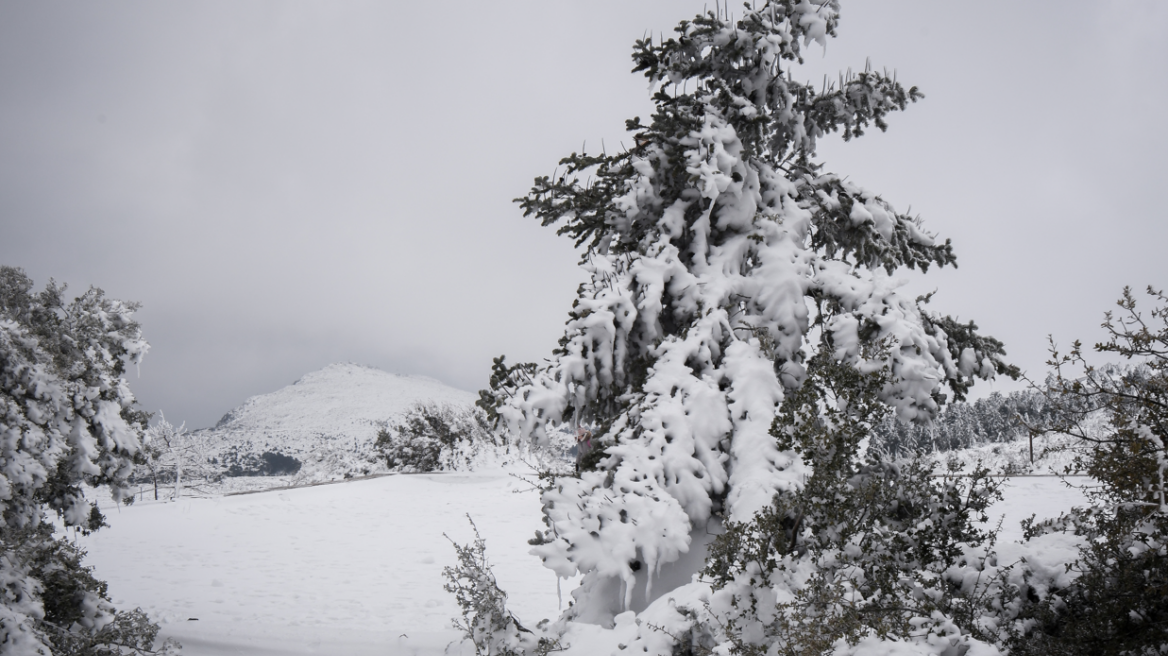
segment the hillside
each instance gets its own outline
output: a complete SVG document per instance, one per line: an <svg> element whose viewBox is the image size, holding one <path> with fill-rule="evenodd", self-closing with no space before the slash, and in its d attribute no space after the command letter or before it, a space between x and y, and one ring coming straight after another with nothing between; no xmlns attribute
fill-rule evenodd
<svg viewBox="0 0 1168 656"><path fill-rule="evenodd" d="M304 482L370 473L379 469L371 447L379 429L418 403L435 403L469 408L474 403L475 394L453 388L431 378L393 374L377 369L349 363L338 363L307 374L292 384L273 392L252 397L226 414L214 427L194 432L204 445L206 457L228 474L256 474L265 468L265 453L294 459L301 464L296 476Z"/></svg>

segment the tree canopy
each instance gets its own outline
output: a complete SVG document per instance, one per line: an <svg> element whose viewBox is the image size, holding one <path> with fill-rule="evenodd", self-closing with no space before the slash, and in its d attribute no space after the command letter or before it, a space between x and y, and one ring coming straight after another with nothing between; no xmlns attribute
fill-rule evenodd
<svg viewBox="0 0 1168 656"><path fill-rule="evenodd" d="M149 653L157 630L140 611L117 613L109 602L104 585L79 563L84 552L55 536L48 514L55 513L65 526L85 531L98 530L105 522L97 507L85 498L83 486L107 486L117 501L130 496L128 481L139 453L147 415L135 409L134 398L124 377L127 368L138 364L149 348L133 315L138 306L109 298L95 287L67 302L64 286L51 281L41 292L33 292L33 282L18 268L0 266L0 549L0 575L5 583L0 589L0 652L15 655L51 653Z"/></svg>
<svg viewBox="0 0 1168 656"><path fill-rule="evenodd" d="M647 124L637 117L626 122L634 147L618 153L572 153L518 201L526 214L576 241L590 279L579 288L560 344L546 364L507 366L501 358L481 403L515 436L540 442L562 424L590 426L597 446L594 468L555 481L543 496L546 531L535 551L559 576L584 575L571 616L602 623L653 598L653 578L693 550L710 521L748 522L779 494L799 490L812 472L806 458L771 431L781 404L814 376L813 366L839 367L880 380L873 397L906 422L932 419L948 399L962 399L975 379L1016 374L998 341L978 333L975 325L926 311L927 299L905 296L896 271L956 265L952 245L924 230L923 223L815 159L817 141L835 132L846 141L887 126L888 117L924 96L886 72L866 67L823 87L797 81L804 48L836 35L839 3L778 0L745 7L739 19L717 10L680 23L671 38L637 40L633 53L634 69L653 83L655 111ZM823 397L845 412L846 399Z"/></svg>

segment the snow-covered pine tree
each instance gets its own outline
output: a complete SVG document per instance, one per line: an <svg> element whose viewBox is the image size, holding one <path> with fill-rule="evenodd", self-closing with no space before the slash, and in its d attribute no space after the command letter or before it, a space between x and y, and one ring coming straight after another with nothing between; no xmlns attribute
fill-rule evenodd
<svg viewBox="0 0 1168 656"><path fill-rule="evenodd" d="M147 416L134 408L134 398L124 377L126 367L137 364L149 348L133 315L136 305L107 298L101 290L92 288L70 302L64 299L65 287L52 282L35 294L32 281L19 269L0 265L0 581L0 653L13 656L44 654L127 654L172 653L174 645L167 643L160 652L151 651L157 629L140 610L118 613L109 602L105 585L80 563L83 552L56 535L48 514L54 512L65 526L86 531L99 529L105 522L97 507L85 498L84 485L107 485L118 501L132 494L129 485Z"/></svg>
<svg viewBox="0 0 1168 656"><path fill-rule="evenodd" d="M771 432L779 405L808 379L808 363L826 362L885 377L876 397L904 420L927 420L936 414L949 393L961 400L975 378L1017 373L1002 361L1001 343L976 333L976 326L929 313L890 276L899 269L955 264L952 248L923 229L919 220L896 211L880 197L815 161L817 139L836 131L849 141L923 95L870 68L821 87L795 81L803 47L836 35L837 1L775 0L746 6L739 19L717 10L680 23L673 38L640 40L634 45L634 67L656 85L654 116L646 125L638 117L626 122L636 148L617 154L571 154L555 176L538 178L528 196L517 200L526 212L584 247L582 264L591 277L579 290L560 345L547 365L506 367L500 358L484 403L514 435L539 442L564 423L592 426L598 459L576 477L560 477L542 494L547 530L534 550L559 576L584 575L567 619L611 626L617 613L641 609L703 568L705 547L720 520L747 522L770 505L778 492L798 490L812 472L796 450L782 448Z"/></svg>

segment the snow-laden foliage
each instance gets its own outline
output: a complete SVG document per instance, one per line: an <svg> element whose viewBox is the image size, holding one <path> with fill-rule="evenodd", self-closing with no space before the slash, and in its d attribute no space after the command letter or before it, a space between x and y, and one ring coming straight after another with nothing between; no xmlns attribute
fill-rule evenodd
<svg viewBox="0 0 1168 656"><path fill-rule="evenodd" d="M170 499L177 500L183 496L184 485L190 486L198 481L221 476L219 468L210 462L205 434L187 431L184 424L176 427L163 417L145 431L142 453L138 465L139 478L148 478L152 485L154 499L159 500L159 483L167 483L171 485Z"/></svg>
<svg viewBox="0 0 1168 656"><path fill-rule="evenodd" d="M424 472L439 470L450 470L469 467L484 448L498 445L484 412L478 408L465 408L429 403L420 403L407 410L401 417L379 431L374 447L390 469Z"/></svg>
<svg viewBox="0 0 1168 656"><path fill-rule="evenodd" d="M870 448L877 449L890 458L909 457L919 454L965 449L982 444L1010 442L1030 435L1028 427L1050 423L1054 418L1055 405L1047 402L1044 394L1030 389L1003 394L995 391L987 397L971 402L954 403L945 407L932 423L905 423L890 417L875 427L869 444Z"/></svg>
<svg viewBox="0 0 1168 656"><path fill-rule="evenodd" d="M1168 654L1168 491L1164 482L1168 474L1168 313L1168 296L1149 287L1147 293L1156 305L1147 316L1139 312L1130 289L1125 289L1118 303L1120 314L1107 313L1104 325L1109 339L1094 346L1097 352L1123 357L1127 366L1091 366L1079 341L1065 355L1051 349L1056 371L1048 390L1049 400L1061 410L1045 430L1071 435L1087 446L1075 465L1100 483L1084 490L1091 504L1056 519L1029 527L1030 536L1070 533L1083 539L1078 560L1067 568L1075 575L1074 582L1038 596L1022 610L1031 622L1015 637L1016 654ZM1109 422L1102 432L1092 423L1101 412Z"/></svg>
<svg viewBox="0 0 1168 656"><path fill-rule="evenodd" d="M772 430L780 448L796 453L810 473L798 488L775 495L772 503L747 521L710 522L706 528L716 533L700 576L660 597L630 619L632 612L613 617L613 653L687 654L884 656L888 654L1001 656L1034 627L1035 603L1071 586L1077 574L1067 569L1079 539L1039 534L1027 543L999 546L987 510L999 497L1000 480L981 467L966 475L954 471L940 475L923 459L899 465L860 455L871 430L891 411L878 397L888 372L862 373L820 352L808 361L808 376L799 389L786 394ZM590 637L571 614L556 627L569 647Z"/></svg>
<svg viewBox="0 0 1168 656"><path fill-rule="evenodd" d="M130 493L128 482L141 449L141 436L146 417L133 409L134 398L123 376L127 367L138 364L148 348L132 315L137 306L106 298L101 290L92 288L69 303L64 298L64 287L50 282L42 292L32 293L33 283L20 269L0 266L0 554L0 651L7 655L51 653L143 653L153 640L133 627L150 627L142 616L115 612L105 594L105 587L80 566L80 554L54 535L46 513L56 513L65 526L88 531L100 528L105 522L95 506L85 499L82 485L107 485L118 501Z"/></svg>
<svg viewBox="0 0 1168 656"><path fill-rule="evenodd" d="M500 359L483 402L515 436L539 442L561 423L588 424L603 455L594 470L556 481L543 498L548 530L535 552L561 576L584 574L571 615L607 624L636 602L633 589L640 584L649 598L664 566L681 560L712 519L747 523L779 493L795 493L813 472L805 458L770 433L779 406L807 380L811 362L833 363L861 373L883 372L876 398L907 422L934 418L947 395L961 400L975 378L1017 373L1001 361L1001 343L976 333L976 326L926 312L923 301L900 293L896 270L954 264L953 249L874 193L815 161L816 141L835 131L850 140L923 96L891 75L868 68L821 87L795 81L803 47L835 35L839 9L836 1L783 0L748 5L738 20L714 11L680 24L673 39L637 41L632 59L656 88L652 121L628 120L634 148L617 154L572 154L552 177L541 177L520 203L526 213L576 240L591 279L580 287L559 347L548 364L507 367Z"/></svg>
<svg viewBox="0 0 1168 656"><path fill-rule="evenodd" d="M966 477L938 477L919 461L903 467L858 457L862 442L887 409L876 399L882 377L857 373L836 363L815 367L803 386L784 400L776 426L781 445L798 453L813 472L798 492L777 495L773 504L747 523L730 522L713 544L705 573L716 589L700 616L738 654L790 654L851 653L862 643L905 641L925 648L968 648L995 636L984 629L989 599L1000 587L993 571L992 533L982 527L988 506L1001 496L983 468Z"/></svg>
<svg viewBox="0 0 1168 656"><path fill-rule="evenodd" d="M458 564L442 570L446 581L444 589L454 595L462 613L462 619L454 619L453 626L463 632L464 639L474 644L476 656L520 656L524 654L546 654L559 648L554 639L539 635L523 626L506 607L507 595L500 587L486 557L486 545L473 521L468 515L475 538L473 544L461 545L451 540L457 554Z"/></svg>

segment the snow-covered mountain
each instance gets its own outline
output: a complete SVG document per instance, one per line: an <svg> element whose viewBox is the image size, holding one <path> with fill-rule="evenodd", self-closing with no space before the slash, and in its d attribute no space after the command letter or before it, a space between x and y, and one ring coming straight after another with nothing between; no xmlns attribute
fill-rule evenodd
<svg viewBox="0 0 1168 656"><path fill-rule="evenodd" d="M228 471L235 467L236 473L252 471L263 464L265 453L294 458L301 463L300 477L309 480L370 473L380 468L372 454L372 445L379 429L421 402L470 408L476 398L474 394L453 388L431 378L393 374L374 368L348 363L337 363L305 375L294 383L276 391L252 397L228 413L212 428L196 431L208 457Z"/></svg>

